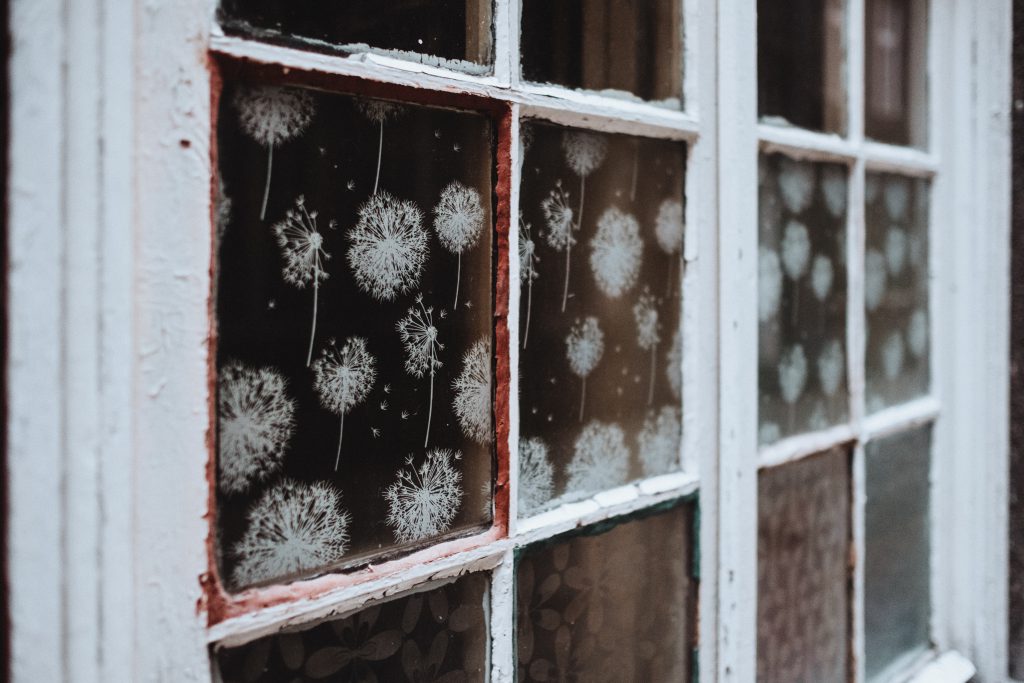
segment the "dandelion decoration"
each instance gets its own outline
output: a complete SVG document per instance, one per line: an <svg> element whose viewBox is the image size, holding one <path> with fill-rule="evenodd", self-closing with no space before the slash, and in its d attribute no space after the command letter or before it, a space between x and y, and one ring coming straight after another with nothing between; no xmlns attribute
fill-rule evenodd
<svg viewBox="0 0 1024 683"><path fill-rule="evenodd" d="M553 497L554 487L554 470L550 460L548 447L542 439L534 437L520 441L519 450L518 504L520 516L527 516L539 511Z"/></svg>
<svg viewBox="0 0 1024 683"><path fill-rule="evenodd" d="M231 220L232 200L228 195L226 189L223 179L218 176L217 183L217 193L214 205L214 211L217 240L218 246Z"/></svg>
<svg viewBox="0 0 1024 683"><path fill-rule="evenodd" d="M661 203L655 222L655 234L658 245L669 257L669 266L666 290L666 296L670 295L672 291L673 272L675 263L680 257L684 233L683 210L682 204L678 200L666 199Z"/></svg>
<svg viewBox="0 0 1024 683"><path fill-rule="evenodd" d="M781 245L782 262L785 273L794 284L791 313L795 324L799 310L800 290L798 282L807 272L810 260L810 252L811 248L808 230L802 223L795 221L789 221L785 229Z"/></svg>
<svg viewBox="0 0 1024 683"><path fill-rule="evenodd" d="M261 221L265 219L271 181L274 147L301 135L311 121L315 111L313 97L303 90L273 86L258 86L239 89L233 101L239 113L242 130L260 145L268 148L267 172L260 214Z"/></svg>
<svg viewBox="0 0 1024 683"><path fill-rule="evenodd" d="M881 303L886 291L888 274L886 257L876 249L868 249L865 256L865 304L868 311L874 311Z"/></svg>
<svg viewBox="0 0 1024 683"><path fill-rule="evenodd" d="M586 378L595 368L603 355L604 347L604 334L600 327L596 317L589 316L582 323L577 319L566 339L566 352L572 372L581 378L582 382L579 417L579 421L583 420L586 390Z"/></svg>
<svg viewBox="0 0 1024 683"><path fill-rule="evenodd" d="M333 339L321 352L320 357L313 363L314 387L324 408L340 417L339 437L334 468L336 472L340 461L345 416L351 409L365 400L376 380L376 359L367 349L366 339L359 337L351 337L346 339L339 349Z"/></svg>
<svg viewBox="0 0 1024 683"><path fill-rule="evenodd" d="M677 399L681 399L682 383L682 338L681 331L678 329L674 332L672 344L667 354L666 374L673 396Z"/></svg>
<svg viewBox="0 0 1024 683"><path fill-rule="evenodd" d="M444 345L438 341L438 330L434 324L433 315L434 307L424 307L422 295L417 295L416 306L408 308L408 314L397 323L396 327L399 333L406 352L405 370L412 376L420 379L429 372L430 378L430 397L424 447L428 446L432 412L435 372L443 365L438 356L439 351L444 350ZM442 310L441 317L445 317Z"/></svg>
<svg viewBox="0 0 1024 683"><path fill-rule="evenodd" d="M796 344L784 353L778 369L778 377L782 398L786 404L793 405L803 393L807 377L807 361L802 344Z"/></svg>
<svg viewBox="0 0 1024 683"><path fill-rule="evenodd" d="M561 311L565 311L569 283L571 248L576 241L572 234L573 222L573 210L568 206L569 196L561 187L561 182L557 180L555 189L551 190L548 197L541 201L541 208L546 221L547 230L545 237L549 245L558 252L565 251L566 255L566 267Z"/></svg>
<svg viewBox="0 0 1024 683"><path fill-rule="evenodd" d="M847 199L847 178L844 170L834 166L827 166L822 169L821 189L825 200L825 205L830 215L834 218L841 218L846 211Z"/></svg>
<svg viewBox="0 0 1024 683"><path fill-rule="evenodd" d="M458 255L457 278L453 311L458 308L458 295L461 276L461 256L464 251L474 246L479 239L484 225L484 212L479 191L469 188L456 181L446 186L442 192L438 205L434 209L434 228L442 245L448 250Z"/></svg>
<svg viewBox="0 0 1024 683"><path fill-rule="evenodd" d="M765 323L777 314L780 306L783 280L783 274L779 257L775 250L761 246L759 250L759 271L758 294L759 321Z"/></svg>
<svg viewBox="0 0 1024 683"><path fill-rule="evenodd" d="M923 357L927 350L929 333L928 328L928 319L926 311L922 309L917 309L911 314L907 332L907 345L913 357L919 359Z"/></svg>
<svg viewBox="0 0 1024 683"><path fill-rule="evenodd" d="M890 274L894 277L899 277L902 273L906 265L908 250L908 238L905 230L898 228L890 228L886 233L885 250L886 261Z"/></svg>
<svg viewBox="0 0 1024 683"><path fill-rule="evenodd" d="M898 332L892 332L886 339L881 348L883 372L886 379L891 380L896 379L903 369L905 351L903 336Z"/></svg>
<svg viewBox="0 0 1024 683"><path fill-rule="evenodd" d="M650 351L650 378L647 404L650 405L653 401L655 378L657 345L660 341L660 331L659 317L655 299L646 286L638 301L633 308L633 313L637 328L638 344L641 349Z"/></svg>
<svg viewBox="0 0 1024 683"><path fill-rule="evenodd" d="M824 394L829 397L834 396L839 387L844 372L844 354L842 346L839 341L833 339L826 344L817 360L818 379Z"/></svg>
<svg viewBox="0 0 1024 683"><path fill-rule="evenodd" d="M894 221L902 221L906 219L910 200L910 188L906 179L891 177L886 182L883 192L885 205L889 218Z"/></svg>
<svg viewBox="0 0 1024 683"><path fill-rule="evenodd" d="M426 260L428 251L428 236L423 224L423 214L414 202L397 199L385 191L368 199L359 209L359 220L347 236L351 245L348 252L348 261L357 283L361 289L379 301L390 301L416 287Z"/></svg>
<svg viewBox="0 0 1024 683"><path fill-rule="evenodd" d="M305 484L289 479L285 479L265 492L247 513L248 526L243 536L232 550L237 562L233 572L234 584L244 586L311 571L333 564L343 557L348 547L350 514L341 507L341 493L325 482Z"/></svg>
<svg viewBox="0 0 1024 683"><path fill-rule="evenodd" d="M615 208L610 208L605 211L599 220L596 234L591 241L590 265L597 285L608 297L616 298L633 287L638 277L641 264L643 243L639 236L639 227L636 218Z"/></svg>
<svg viewBox="0 0 1024 683"><path fill-rule="evenodd" d="M399 543L407 543L438 535L449 529L460 506L463 495L461 484L462 475L455 467L453 461L461 460L461 452L444 449L431 449L419 467L414 467L412 455L405 460L405 467L398 471L396 480L384 493L388 508L387 522Z"/></svg>
<svg viewBox="0 0 1024 683"><path fill-rule="evenodd" d="M284 257L283 279L301 290L311 284L313 288L313 309L311 330L306 365L310 366L317 322L318 294L320 283L329 277L324 265L331 255L325 251L323 235L319 232L317 222L318 212L306 210L303 196L299 196L295 201L295 208L287 211L285 219L274 225L274 232ZM335 229L335 224L332 220L328 226Z"/></svg>
<svg viewBox="0 0 1024 683"><path fill-rule="evenodd" d="M583 429L574 444L574 455L567 468L567 489L577 492L596 492L624 484L627 478L630 453L622 428L618 425L592 420Z"/></svg>
<svg viewBox="0 0 1024 683"><path fill-rule="evenodd" d="M492 439L491 357L489 340L483 339L476 342L464 356L462 371L452 384L455 395L453 399L453 409L465 434L481 444L489 443Z"/></svg>
<svg viewBox="0 0 1024 683"><path fill-rule="evenodd" d="M816 299L820 302L824 301L831 291L834 277L834 271L832 261L826 256L819 254L814 258L811 270L811 278L812 290Z"/></svg>
<svg viewBox="0 0 1024 683"><path fill-rule="evenodd" d="M254 369L237 362L230 362L220 370L218 385L218 478L220 489L229 494L244 492L255 482L264 480L281 468L285 447L293 432L295 424L295 402L286 394L287 383L282 375L269 368Z"/></svg>
<svg viewBox="0 0 1024 683"><path fill-rule="evenodd" d="M802 212L809 207L813 199L815 181L814 176L814 167L809 164L803 163L784 157L780 161L778 183L785 206L792 213L797 214Z"/></svg>
<svg viewBox="0 0 1024 683"><path fill-rule="evenodd" d="M527 314L522 348L526 348L528 339L532 306L532 282L540 276L535 267L539 259L536 254L536 247L531 235L531 224L523 220L522 212L520 212L519 231L520 281L527 283L528 297Z"/></svg>
<svg viewBox="0 0 1024 683"><path fill-rule="evenodd" d="M384 124L387 120L396 118L402 112L402 107L397 104L380 100L359 100L357 105L363 115L369 120L379 125L379 134L378 155L373 195L377 195L378 191L382 157L383 144Z"/></svg>
<svg viewBox="0 0 1024 683"><path fill-rule="evenodd" d="M648 410L641 430L637 438L639 456L645 476L652 476L673 471L679 468L679 451L681 439L680 410L674 406L664 406L656 414L655 410Z"/></svg>
<svg viewBox="0 0 1024 683"><path fill-rule="evenodd" d="M596 134L579 131L567 131L562 138L562 147L567 165L580 179L580 198L575 229L579 230L582 225L585 194L585 179L602 164L606 156L608 144L606 138Z"/></svg>

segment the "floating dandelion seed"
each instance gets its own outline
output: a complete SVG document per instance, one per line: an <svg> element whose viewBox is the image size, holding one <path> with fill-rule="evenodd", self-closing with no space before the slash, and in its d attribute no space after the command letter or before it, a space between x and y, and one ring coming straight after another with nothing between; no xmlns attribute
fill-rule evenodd
<svg viewBox="0 0 1024 683"><path fill-rule="evenodd" d="M254 369L237 362L230 362L220 370L218 384L218 481L221 490L229 494L244 492L255 482L264 480L280 469L285 447L291 436L295 425L295 402L286 394L287 383L283 376L269 368Z"/></svg>
<svg viewBox="0 0 1024 683"><path fill-rule="evenodd" d="M340 461L345 415L355 406L364 401L376 381L376 359L367 349L367 340L361 337L350 337L345 340L341 347L337 347L333 339L329 343L321 352L320 356L313 364L314 388L323 407L333 413L340 416L339 438L334 468L336 472Z"/></svg>
<svg viewBox="0 0 1024 683"><path fill-rule="evenodd" d="M841 218L846 211L847 195L847 180L845 171L841 168L834 166L827 166L822 169L821 189L825 200L825 205L831 216L835 218Z"/></svg>
<svg viewBox="0 0 1024 683"><path fill-rule="evenodd" d="M566 266L562 305L561 311L565 311L569 283L571 247L576 241L572 234L573 218L573 210L568 206L569 196L561 187L561 181L557 181L555 189L551 190L548 197L541 201L541 206L547 228L545 238L549 245L558 252L565 251L566 255Z"/></svg>
<svg viewBox="0 0 1024 683"><path fill-rule="evenodd" d="M442 190L438 205L434 209L434 228L443 247L458 255L458 263L454 310L458 305L458 295L461 276L461 256L464 251L473 247L479 239L484 225L484 212L479 191L469 188L456 181L451 183Z"/></svg>
<svg viewBox="0 0 1024 683"><path fill-rule="evenodd" d="M265 217L271 179L274 147L299 136L309 124L314 114L314 101L312 96L303 90L273 86L241 87L234 97L234 103L239 113L241 126L244 132L259 144L268 148L267 171L260 215L262 221Z"/></svg>
<svg viewBox="0 0 1024 683"><path fill-rule="evenodd" d="M778 380L784 402L791 405L795 403L803 393L807 377L807 361L802 344L796 344L784 353L778 368Z"/></svg>
<svg viewBox="0 0 1024 683"><path fill-rule="evenodd" d="M531 235L531 224L524 221L522 212L519 214L519 240L518 245L520 264L520 281L527 283L528 295L528 300L526 320L523 341L524 350L527 345L532 308L532 282L540 276L535 268L539 259L536 254L536 247Z"/></svg>
<svg viewBox="0 0 1024 683"><path fill-rule="evenodd" d="M780 305L783 281L783 274L779 257L775 250L761 246L759 250L759 276L758 289L759 321L765 323L777 314Z"/></svg>
<svg viewBox="0 0 1024 683"><path fill-rule="evenodd" d="M666 374L673 396L677 399L681 399L682 383L682 340L681 331L678 329L674 332L672 344L667 354Z"/></svg>
<svg viewBox="0 0 1024 683"><path fill-rule="evenodd" d="M405 370L418 379L429 373L430 377L430 397L424 447L428 444L431 423L435 373L442 365L437 353L445 348L439 341L437 329L433 320L433 307L424 307L422 295L417 295L416 300L417 307L410 307L406 316L399 321L396 325L406 352Z"/></svg>
<svg viewBox="0 0 1024 683"><path fill-rule="evenodd" d="M778 183L785 206L792 213L799 214L808 208L812 202L815 182L813 166L784 157L780 161Z"/></svg>
<svg viewBox="0 0 1024 683"><path fill-rule="evenodd" d="M385 499L388 505L387 522L399 543L413 542L443 533L449 529L460 506L463 493L461 486L462 474L453 466L453 460L461 460L461 452L444 449L433 449L428 451L422 464L414 468L412 456L407 457L404 467L397 472L397 480L385 492Z"/></svg>
<svg viewBox="0 0 1024 683"><path fill-rule="evenodd" d="M329 277L324 265L331 257L329 253L325 251L323 235L319 232L317 223L318 211L307 211L304 198L301 194L295 201L295 208L287 211L285 219L274 225L274 232L284 257L283 279L301 290L311 284L313 288L313 307L311 331L306 363L308 367L311 361L317 322L319 284ZM331 220L328 227L335 228L335 223Z"/></svg>
<svg viewBox="0 0 1024 683"><path fill-rule="evenodd" d="M590 244L591 249L590 260L591 269L598 287L609 297L616 298L633 287L638 277L641 265L643 243L639 236L639 228L636 218L615 208L610 208L603 213L598 223L598 229Z"/></svg>
<svg viewBox="0 0 1024 683"><path fill-rule="evenodd" d="M362 290L380 301L390 301L416 287L426 260L428 251L428 235L422 224L423 214L414 202L399 200L385 191L368 199L359 209L359 220L347 237L351 244L347 257L357 283Z"/></svg>
<svg viewBox="0 0 1024 683"><path fill-rule="evenodd" d="M656 413L653 409L648 411L637 439L638 452L645 476L652 476L673 471L679 468L679 452L681 440L680 410L674 406L664 406Z"/></svg>
<svg viewBox="0 0 1024 683"><path fill-rule="evenodd" d="M811 270L811 278L812 290L815 296L818 301L824 301L831 291L834 277L834 272L832 262L828 257L820 254L814 258Z"/></svg>
<svg viewBox="0 0 1024 683"><path fill-rule="evenodd" d="M542 439L534 437L520 441L519 454L518 505L520 516L527 516L539 511L552 498L554 491L554 470L550 460L548 447Z"/></svg>
<svg viewBox="0 0 1024 683"><path fill-rule="evenodd" d="M655 378L657 345L660 341L660 333L659 315L655 299L646 286L643 292L633 308L633 313L637 328L638 345L641 349L650 351L650 375L648 397L648 406L653 402Z"/></svg>
<svg viewBox="0 0 1024 683"><path fill-rule="evenodd" d="M667 199L661 203L655 222L655 234L658 245L669 257L669 266L666 290L667 296L671 294L675 262L680 258L682 247L684 231L684 221L682 204L679 200Z"/></svg>
<svg viewBox="0 0 1024 683"><path fill-rule="evenodd" d="M232 550L237 562L232 575L236 586L245 586L315 570L331 565L344 556L348 546L350 514L341 507L341 493L324 482L305 484L289 479L285 479L268 490L247 512L248 528Z"/></svg>
<svg viewBox="0 0 1024 683"><path fill-rule="evenodd" d="M596 317L590 316L581 322L577 319L566 339L566 352L572 372L582 379L579 420L583 420L586 389L586 378L593 370L601 359L604 349L604 335Z"/></svg>
<svg viewBox="0 0 1024 683"><path fill-rule="evenodd" d="M865 258L865 304L868 311L873 311L880 305L885 294L888 276L885 256L876 249L868 249Z"/></svg>
<svg viewBox="0 0 1024 683"><path fill-rule="evenodd" d="M381 434L381 430L379 428L373 427L372 429L371 427L371 432L374 438L379 438Z"/></svg>
<svg viewBox="0 0 1024 683"><path fill-rule="evenodd" d="M373 195L377 195L380 175L383 145L384 122L395 118L402 112L402 107L397 104L380 100L358 100L357 106L363 115L372 122L379 125L379 136L378 155Z"/></svg>
<svg viewBox="0 0 1024 683"><path fill-rule="evenodd" d="M838 389L843 376L844 366L844 354L842 346L838 340L830 340L824 347L817 360L818 379L824 394L829 397L833 396Z"/></svg>
<svg viewBox="0 0 1024 683"><path fill-rule="evenodd" d="M387 411L389 407L388 401L386 400L380 402L380 410L383 411Z"/></svg>
<svg viewBox="0 0 1024 683"><path fill-rule="evenodd" d="M891 380L895 379L903 369L904 357L904 345L903 336L898 332L892 332L886 339L881 349L883 370L885 378Z"/></svg>
<svg viewBox="0 0 1024 683"><path fill-rule="evenodd" d="M464 356L462 373L452 382L454 392L453 409L465 434L481 444L489 443L492 438L492 403L491 380L491 361L489 340L485 339L476 342Z"/></svg>
<svg viewBox="0 0 1024 683"><path fill-rule="evenodd" d="M605 490L623 484L627 480L630 454L622 428L618 425L592 420L583 429L574 444L574 455L567 468L567 488L572 491L589 493Z"/></svg>

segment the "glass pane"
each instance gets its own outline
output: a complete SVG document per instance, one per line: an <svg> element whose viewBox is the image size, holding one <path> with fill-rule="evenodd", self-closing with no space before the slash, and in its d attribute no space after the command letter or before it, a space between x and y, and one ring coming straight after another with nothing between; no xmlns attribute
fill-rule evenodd
<svg viewBox="0 0 1024 683"><path fill-rule="evenodd" d="M850 627L849 585L850 531L850 479L848 454L843 448L778 467L762 470L759 475L758 614L757 679L760 683L815 683L847 680Z"/></svg>
<svg viewBox="0 0 1024 683"><path fill-rule="evenodd" d="M218 18L226 32L245 35L306 48L350 53L371 52L412 59L423 63L442 65L452 61L457 68L481 73L489 70L482 66L492 61L492 13L490 0L403 0L399 2L378 2L374 0L305 0L301 2L282 2L278 0L221 0Z"/></svg>
<svg viewBox="0 0 1024 683"><path fill-rule="evenodd" d="M927 85L926 78L928 22L926 0L866 0L865 35L865 97L866 101L865 132L868 137L893 144L925 146L927 130Z"/></svg>
<svg viewBox="0 0 1024 683"><path fill-rule="evenodd" d="M317 681L353 682L390 681L434 681L451 683L487 680L488 639L486 620L488 594L486 576L471 574L454 583L423 593L375 606L343 619L323 623L307 630L283 632L254 641L243 646L218 650L216 657L224 683L303 683Z"/></svg>
<svg viewBox="0 0 1024 683"><path fill-rule="evenodd" d="M844 37L846 9L844 0L758 0L758 93L759 115L763 119L814 130L844 134L846 129L845 92L846 47Z"/></svg>
<svg viewBox="0 0 1024 683"><path fill-rule="evenodd" d="M928 213L929 189L927 181L882 173L868 173L866 180L866 245L865 268L866 344L866 384L868 410L872 412L927 394L929 390L930 326L928 307Z"/></svg>
<svg viewBox="0 0 1024 683"><path fill-rule="evenodd" d="M520 501L523 514L537 511L555 495L581 496L626 483L634 478L678 470L681 427L681 339L680 326L685 144L615 135L603 135L530 122L527 126L520 201L520 247L522 292L520 314Z"/></svg>
<svg viewBox="0 0 1024 683"><path fill-rule="evenodd" d="M661 514L625 523L598 534L577 535L529 547L519 557L517 567L518 632L516 640L519 681L691 681L692 652L696 645L696 581L691 577L693 533L693 507L687 504Z"/></svg>
<svg viewBox="0 0 1024 683"><path fill-rule="evenodd" d="M593 90L623 91L648 100L669 100L678 107L682 97L682 4L676 0L523 0L521 42L523 79Z"/></svg>
<svg viewBox="0 0 1024 683"><path fill-rule="evenodd" d="M224 91L217 128L222 197L218 204L217 317L219 538L225 581L233 588L302 576L366 560L371 555L489 523L492 473L492 134L489 120L476 114L395 104L304 90L229 84Z"/></svg>
<svg viewBox="0 0 1024 683"><path fill-rule="evenodd" d="M828 427L845 421L848 414L846 332L847 271L846 260L847 168L839 164L796 161L778 153L760 159L759 340L759 393L760 443L769 443L786 436Z"/></svg>
<svg viewBox="0 0 1024 683"><path fill-rule="evenodd" d="M903 655L928 646L930 609L930 544L929 540L930 478L930 427L923 428L869 443L866 449L865 564L865 666L869 680L887 680L881 673Z"/></svg>

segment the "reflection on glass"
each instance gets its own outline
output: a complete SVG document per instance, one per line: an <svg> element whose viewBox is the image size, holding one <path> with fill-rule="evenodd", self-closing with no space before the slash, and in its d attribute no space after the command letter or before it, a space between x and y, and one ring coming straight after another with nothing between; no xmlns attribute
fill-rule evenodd
<svg viewBox="0 0 1024 683"><path fill-rule="evenodd" d="M520 315L520 513L530 515L564 493L577 497L678 468L681 427L682 342L680 328L685 145L678 143L585 132L536 123L524 124L524 156L520 202L520 277L522 284Z"/></svg>
<svg viewBox="0 0 1024 683"><path fill-rule="evenodd" d="M757 680L761 683L847 681L850 608L849 604L850 482L848 453L841 448L782 466L761 470L759 477L758 602Z"/></svg>
<svg viewBox="0 0 1024 683"><path fill-rule="evenodd" d="M287 631L260 639L239 647L221 649L215 653L224 683L304 683L316 681L435 681L449 683L485 682L488 641L486 619L487 581L484 575L471 574L451 584L423 593L375 606L343 619L327 622L303 631Z"/></svg>
<svg viewBox="0 0 1024 683"><path fill-rule="evenodd" d="M885 173L868 173L865 188L866 208L865 302L867 323L866 336L866 370L867 408L872 412L927 394L929 387L930 324L928 310L928 213L929 189L927 181Z"/></svg>
<svg viewBox="0 0 1024 683"><path fill-rule="evenodd" d="M848 416L846 346L846 261L847 168L840 164L796 161L780 154L771 154L760 159L759 338L759 393L760 443L765 444L790 435L824 428L843 422Z"/></svg>
<svg viewBox="0 0 1024 683"><path fill-rule="evenodd" d="M520 682L568 681L691 681L691 653L696 644L696 582L691 576L693 537L693 506L687 503L665 513L625 523L599 534L577 535L532 546L523 551L517 562L518 631L516 636L518 676Z"/></svg>
<svg viewBox="0 0 1024 683"><path fill-rule="evenodd" d="M221 0L218 18L225 31L315 49L335 50L349 53L370 51L402 57L433 64L452 62L461 69L482 72L492 60L491 0L403 0L399 2L378 2L374 0L304 0L300 2L283 2L279 0Z"/></svg>
<svg viewBox="0 0 1024 683"><path fill-rule="evenodd" d="M930 609L930 546L929 539L930 475L930 427L923 428L869 443L866 449L865 565L865 664L868 680L889 680L882 672L903 655L928 646Z"/></svg>
<svg viewBox="0 0 1024 683"><path fill-rule="evenodd" d="M927 88L926 81L926 59L928 24L925 0L867 0L865 8L865 132L868 137L893 144L924 146L926 139Z"/></svg>
<svg viewBox="0 0 1024 683"><path fill-rule="evenodd" d="M765 119L814 130L844 134L846 130L845 93L845 41L843 37L846 18L845 0L758 0L758 92L759 116Z"/></svg>
<svg viewBox="0 0 1024 683"><path fill-rule="evenodd" d="M492 132L484 116L295 89L230 83L224 89L218 125L219 195L217 206L216 316L217 328L218 525L223 577L232 589L299 577L364 560L371 554L489 523L492 470Z"/></svg>
<svg viewBox="0 0 1024 683"><path fill-rule="evenodd" d="M575 88L623 91L648 100L673 100L678 106L682 96L682 3L675 0L523 0L521 40L523 78L530 81L557 84Z"/></svg>

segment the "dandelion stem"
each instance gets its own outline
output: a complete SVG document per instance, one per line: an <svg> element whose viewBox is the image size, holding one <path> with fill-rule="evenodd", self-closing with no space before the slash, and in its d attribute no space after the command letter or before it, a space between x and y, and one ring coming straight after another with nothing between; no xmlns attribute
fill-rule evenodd
<svg viewBox="0 0 1024 683"><path fill-rule="evenodd" d="M584 408L586 389L586 376L582 376L582 384L580 404L579 419L581 423L584 415Z"/></svg>
<svg viewBox="0 0 1024 683"><path fill-rule="evenodd" d="M532 277L530 277L528 281L528 304L525 329L523 344L523 349L525 349L527 345L532 305ZM532 275L531 271L530 275Z"/></svg>
<svg viewBox="0 0 1024 683"><path fill-rule="evenodd" d="M425 437L424 448L428 446L430 428L432 416L432 408L434 389L434 370L432 366L431 370L430 393L430 399L428 411L428 418Z"/></svg>
<svg viewBox="0 0 1024 683"><path fill-rule="evenodd" d="M260 217L261 221L265 219L266 208L267 206L271 181L273 158L273 146L272 144L268 146L268 157L267 170L265 182L265 187L262 202Z"/></svg>
<svg viewBox="0 0 1024 683"><path fill-rule="evenodd" d="M314 283L313 287L314 291L314 295L312 321L312 325L309 346L307 356L307 368L311 363L311 358L313 349L317 320L318 298L319 281L314 278Z"/></svg>
<svg viewBox="0 0 1024 683"><path fill-rule="evenodd" d="M458 306L458 296L460 284L461 276L461 252L458 256L457 277L455 293L455 298L453 306L453 312L457 312Z"/></svg>
<svg viewBox="0 0 1024 683"><path fill-rule="evenodd" d="M379 181L382 158L383 134L384 124L383 119L380 123L379 141L378 152L378 157L373 195L377 195Z"/></svg>
<svg viewBox="0 0 1024 683"><path fill-rule="evenodd" d="M580 230L582 226L585 194L585 176L581 176L580 181L580 194L579 213L577 218L576 231Z"/></svg>
<svg viewBox="0 0 1024 683"><path fill-rule="evenodd" d="M561 311L564 312L566 307L570 270L571 238L570 234L569 241L566 245L566 270L562 304Z"/></svg>
<svg viewBox="0 0 1024 683"><path fill-rule="evenodd" d="M653 401L655 377L656 375L655 371L656 365L656 352L657 346L652 344L651 351L650 374L648 398L647 404L651 405Z"/></svg>
<svg viewBox="0 0 1024 683"><path fill-rule="evenodd" d="M337 471L339 466L343 435L345 413L342 411L340 420L339 439L338 443L337 450L336 460L334 468L335 472Z"/></svg>

